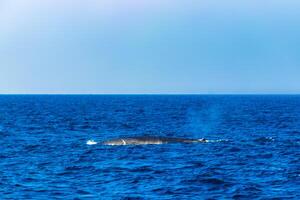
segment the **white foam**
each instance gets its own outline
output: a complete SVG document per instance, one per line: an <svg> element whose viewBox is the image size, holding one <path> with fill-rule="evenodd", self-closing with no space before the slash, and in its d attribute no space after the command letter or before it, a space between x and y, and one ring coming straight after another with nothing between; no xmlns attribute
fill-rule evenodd
<svg viewBox="0 0 300 200"><path fill-rule="evenodd" d="M89 140L85 143L88 145L96 145L97 143L97 142L93 140Z"/></svg>

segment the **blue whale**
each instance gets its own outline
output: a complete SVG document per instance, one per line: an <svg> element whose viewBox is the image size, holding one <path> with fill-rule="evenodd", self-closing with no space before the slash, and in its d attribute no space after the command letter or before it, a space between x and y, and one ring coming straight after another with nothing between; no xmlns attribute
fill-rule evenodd
<svg viewBox="0 0 300 200"><path fill-rule="evenodd" d="M109 140L100 143L103 145L138 145L157 144L177 143L200 143L207 142L207 140L203 138L201 139L192 139L182 138L162 137L157 137L143 136L141 137L137 137L121 138ZM96 144L98 143L92 140L90 140L86 143L90 145Z"/></svg>

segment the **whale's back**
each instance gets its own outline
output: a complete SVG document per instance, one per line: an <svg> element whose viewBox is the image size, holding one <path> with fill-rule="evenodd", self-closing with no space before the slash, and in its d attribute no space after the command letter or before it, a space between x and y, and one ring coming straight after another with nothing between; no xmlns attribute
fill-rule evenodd
<svg viewBox="0 0 300 200"><path fill-rule="evenodd" d="M156 144L177 143L185 143L202 142L199 140L193 139L175 138L160 137L156 137L142 136L144 137L139 137L123 138L115 139L106 141L101 144L108 145L137 145Z"/></svg>

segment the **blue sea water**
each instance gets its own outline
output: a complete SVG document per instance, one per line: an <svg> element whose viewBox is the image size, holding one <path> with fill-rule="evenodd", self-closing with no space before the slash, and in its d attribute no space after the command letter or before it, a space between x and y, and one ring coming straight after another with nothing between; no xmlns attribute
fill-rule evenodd
<svg viewBox="0 0 300 200"><path fill-rule="evenodd" d="M265 96L201 95L42 95L1 95L0 103L0 199L300 199L300 96L279 96L271 95ZM113 138L145 135L191 138L205 138L211 141L207 143L121 146L86 145L86 140L102 141Z"/></svg>

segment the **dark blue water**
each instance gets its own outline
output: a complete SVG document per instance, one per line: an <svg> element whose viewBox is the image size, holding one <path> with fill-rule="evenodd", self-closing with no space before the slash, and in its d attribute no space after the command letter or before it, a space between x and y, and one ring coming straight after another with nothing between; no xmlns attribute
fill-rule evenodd
<svg viewBox="0 0 300 200"><path fill-rule="evenodd" d="M300 199L300 96L153 96L136 96L130 95L98 96L23 96L0 96L0 199ZM206 138L213 141L207 143L128 146L118 146L86 145L86 141L90 139L100 141L113 138L143 135L168 136L194 138Z"/></svg>

